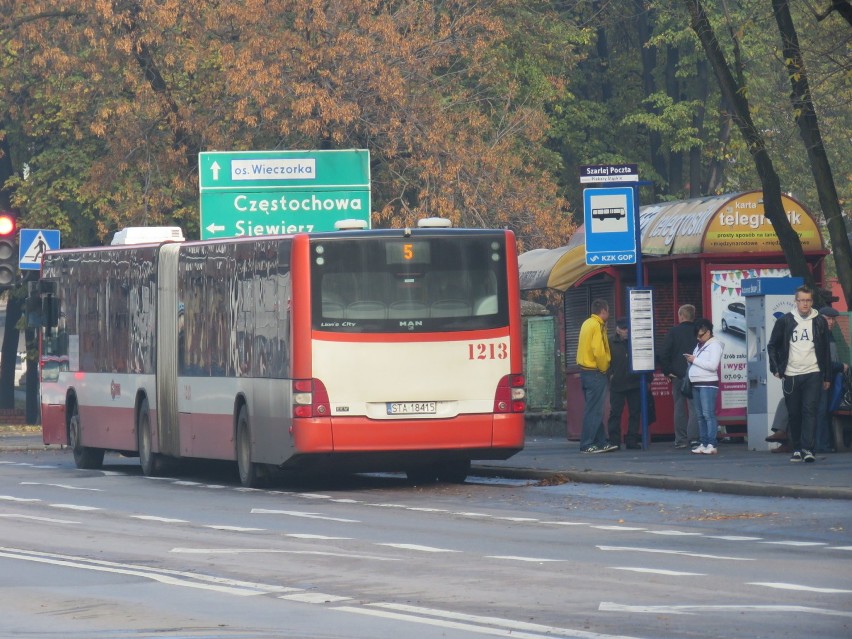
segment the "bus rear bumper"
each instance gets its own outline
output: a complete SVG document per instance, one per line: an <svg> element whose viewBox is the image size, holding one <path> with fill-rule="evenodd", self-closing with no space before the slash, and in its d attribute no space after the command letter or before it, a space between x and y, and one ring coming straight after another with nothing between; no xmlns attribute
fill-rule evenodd
<svg viewBox="0 0 852 639"><path fill-rule="evenodd" d="M293 420L293 431L296 454L325 453L349 453L407 451L411 452L444 450L461 452L468 451L471 459L505 459L522 449L524 444L524 414L487 414L459 416L451 420L412 419L404 420L371 420L363 417L335 418L328 420Z"/></svg>

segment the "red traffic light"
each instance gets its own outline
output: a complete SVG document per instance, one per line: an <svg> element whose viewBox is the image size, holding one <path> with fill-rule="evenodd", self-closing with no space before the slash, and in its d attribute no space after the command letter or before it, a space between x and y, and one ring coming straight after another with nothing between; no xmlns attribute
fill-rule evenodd
<svg viewBox="0 0 852 639"><path fill-rule="evenodd" d="M6 213L2 213L0 216L0 236L4 237L14 234L16 229L16 220L13 215Z"/></svg>

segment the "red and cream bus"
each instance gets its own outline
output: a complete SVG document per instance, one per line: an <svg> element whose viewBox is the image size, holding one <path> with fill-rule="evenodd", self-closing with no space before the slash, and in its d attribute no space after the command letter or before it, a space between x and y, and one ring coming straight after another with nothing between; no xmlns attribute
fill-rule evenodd
<svg viewBox="0 0 852 639"><path fill-rule="evenodd" d="M514 236L510 231L428 228L365 230L55 250L46 253L37 290L41 298L41 405L44 443L70 445L78 468L100 468L106 450L139 457L145 475L162 474L165 462L186 458L235 460L244 486L257 486L270 469L330 468L351 471L404 471L416 480L464 481L472 460L508 458L523 448L525 396L521 348L518 273Z"/></svg>

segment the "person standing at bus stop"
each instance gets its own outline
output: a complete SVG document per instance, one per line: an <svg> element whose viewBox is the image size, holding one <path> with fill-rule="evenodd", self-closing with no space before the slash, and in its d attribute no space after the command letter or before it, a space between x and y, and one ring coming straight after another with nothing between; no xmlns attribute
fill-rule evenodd
<svg viewBox="0 0 852 639"><path fill-rule="evenodd" d="M584 396L584 410L580 446L581 453L603 453L617 450L619 446L609 443L606 439L603 421L604 401L608 383L607 373L610 367L611 355L606 332L606 323L609 316L609 305L604 299L594 299L591 306L591 316L582 324L579 337L576 361L581 370L580 378Z"/></svg>
<svg viewBox="0 0 852 639"><path fill-rule="evenodd" d="M681 382L687 373L688 363L682 354L692 353L696 345L695 306L686 303L678 308L678 324L667 332L658 355L663 374L673 383L671 392L674 410L673 416L676 448L682 449L699 444L698 421L698 410L694 399L685 397L681 392Z"/></svg>
<svg viewBox="0 0 852 639"><path fill-rule="evenodd" d="M631 370L629 347L629 324L627 318L618 318L616 325L616 334L611 343L610 389L610 413L607 426L608 440L611 444L619 444L621 440L621 423L625 402L628 408L628 429L624 440L626 449L641 449L640 417L641 409L640 376Z"/></svg>
<svg viewBox="0 0 852 639"><path fill-rule="evenodd" d="M830 351L828 323L813 307L813 290L807 286L796 288L795 301L796 308L776 320L767 347L771 373L782 380L782 388L788 415L788 435L792 451L791 462L815 462L814 447L819 397L823 390L829 388L831 379Z"/></svg>

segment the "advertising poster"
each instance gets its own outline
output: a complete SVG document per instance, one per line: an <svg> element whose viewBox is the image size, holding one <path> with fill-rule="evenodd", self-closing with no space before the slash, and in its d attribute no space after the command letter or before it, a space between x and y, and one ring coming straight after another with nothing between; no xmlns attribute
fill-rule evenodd
<svg viewBox="0 0 852 639"><path fill-rule="evenodd" d="M755 268L744 267L721 270L711 270L711 317L714 328L714 336L723 343L724 347L720 373L719 409L718 416L726 421L741 420L745 421L747 401L747 362L746 339L745 299L742 295L741 283L744 278L763 277L785 277L790 275L788 268L759 267ZM767 335L771 328L767 327Z"/></svg>

